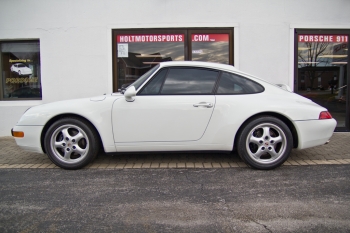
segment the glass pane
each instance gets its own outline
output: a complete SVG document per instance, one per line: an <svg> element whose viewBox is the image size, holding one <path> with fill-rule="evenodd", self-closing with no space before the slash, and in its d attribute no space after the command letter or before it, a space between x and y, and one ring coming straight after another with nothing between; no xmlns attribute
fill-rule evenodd
<svg viewBox="0 0 350 233"><path fill-rule="evenodd" d="M241 77L237 75L224 72L221 76L220 79L217 92L219 94L248 94L259 93L264 91L264 88L260 85L246 78Z"/></svg>
<svg viewBox="0 0 350 233"><path fill-rule="evenodd" d="M146 86L141 92L140 95L154 95L159 94L159 92L163 83L168 69L162 69L162 70L158 72Z"/></svg>
<svg viewBox="0 0 350 233"><path fill-rule="evenodd" d="M39 42L10 42L6 43L2 43L1 46L2 74L2 87L3 99L16 99L20 98L31 99L41 99L41 90L40 67L40 49Z"/></svg>
<svg viewBox="0 0 350 233"><path fill-rule="evenodd" d="M225 64L229 64L229 34L192 34L192 61L203 61L220 63Z"/></svg>
<svg viewBox="0 0 350 233"><path fill-rule="evenodd" d="M134 35L117 35L117 61L118 65L117 76L118 77L117 84L119 88L121 85L133 82L157 64L164 61L182 61L185 59L184 54L184 48L185 34L148 34L138 35L132 34Z"/></svg>
<svg viewBox="0 0 350 233"><path fill-rule="evenodd" d="M298 69L297 92L302 95L327 108L338 123L337 127L345 127L347 90L347 72L348 50L348 35L298 35Z"/></svg>
<svg viewBox="0 0 350 233"><path fill-rule="evenodd" d="M169 71L161 92L161 94L211 94L213 90L218 74L218 71L201 69L189 68L173 68L169 70Z"/></svg>

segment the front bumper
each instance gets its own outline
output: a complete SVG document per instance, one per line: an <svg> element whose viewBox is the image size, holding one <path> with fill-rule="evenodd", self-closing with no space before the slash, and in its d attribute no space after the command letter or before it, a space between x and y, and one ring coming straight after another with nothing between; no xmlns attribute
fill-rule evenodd
<svg viewBox="0 0 350 233"><path fill-rule="evenodd" d="M41 133L43 129L43 126L15 126L12 130L11 128L11 133L14 137L17 144L20 148L26 151L40 153L44 153L42 149L41 142ZM22 137L18 137L14 136L14 132L23 132L24 136Z"/></svg>

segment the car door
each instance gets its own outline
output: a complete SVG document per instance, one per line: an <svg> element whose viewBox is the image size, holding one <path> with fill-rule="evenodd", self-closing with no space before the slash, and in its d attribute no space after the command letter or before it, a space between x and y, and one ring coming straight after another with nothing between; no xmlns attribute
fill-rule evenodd
<svg viewBox="0 0 350 233"><path fill-rule="evenodd" d="M175 142L194 141L198 140L203 136L211 118L215 105L215 97L213 93L219 71L201 68L185 67L174 67L170 68L164 68L158 72L144 87L139 90L134 102L127 102L123 97L114 102L112 112L113 130L115 142Z"/></svg>

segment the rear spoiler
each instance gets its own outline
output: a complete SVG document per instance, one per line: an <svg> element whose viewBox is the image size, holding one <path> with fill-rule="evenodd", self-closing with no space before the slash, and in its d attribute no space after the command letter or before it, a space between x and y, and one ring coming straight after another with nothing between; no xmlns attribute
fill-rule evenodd
<svg viewBox="0 0 350 233"><path fill-rule="evenodd" d="M294 92L292 90L288 85L284 84L274 84L281 88L287 91L292 92Z"/></svg>

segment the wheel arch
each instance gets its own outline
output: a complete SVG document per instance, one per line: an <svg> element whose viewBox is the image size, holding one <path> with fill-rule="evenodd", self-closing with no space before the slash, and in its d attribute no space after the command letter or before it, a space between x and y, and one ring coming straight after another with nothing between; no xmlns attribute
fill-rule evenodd
<svg viewBox="0 0 350 233"><path fill-rule="evenodd" d="M56 116L55 116L48 121L45 125L41 133L40 141L43 152L46 153L46 149L44 144L44 140L46 133L51 125L58 120L63 118L70 117L79 118L84 120L90 124L96 132L99 138L101 148L100 149L104 150L104 148L100 133L99 132L93 123L86 118L80 115L76 114L61 114Z"/></svg>
<svg viewBox="0 0 350 233"><path fill-rule="evenodd" d="M298 146L298 136L297 131L294 125L290 119L283 115L279 113L273 112L263 112L253 115L244 121L239 128L235 136L234 145L237 145L238 135L240 135L241 132L245 126L251 119L256 118L260 116L271 116L276 118L282 121L287 125L290 130L292 134L293 140L293 148L297 148Z"/></svg>

